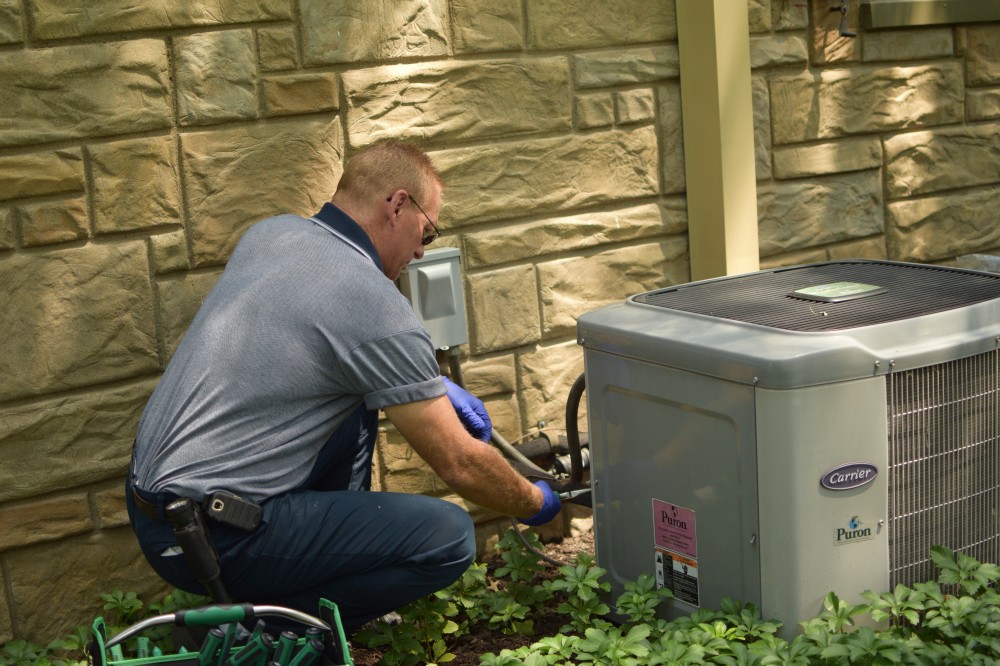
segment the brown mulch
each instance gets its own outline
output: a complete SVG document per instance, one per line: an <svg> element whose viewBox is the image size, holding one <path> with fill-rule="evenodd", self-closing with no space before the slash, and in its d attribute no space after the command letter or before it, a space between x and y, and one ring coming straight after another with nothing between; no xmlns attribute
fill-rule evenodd
<svg viewBox="0 0 1000 666"><path fill-rule="evenodd" d="M478 666L481 655L490 652L497 654L504 649L514 649L535 642L538 638L556 635L566 622L566 618L554 612L534 616L535 637L508 635L483 628L461 637L450 650L456 657L448 666ZM542 544L540 551L550 558L571 565L579 553L594 554L594 542L591 524L586 521L574 521L574 528L569 535L556 542ZM369 649L355 645L352 650L352 658L357 666L376 666L383 655L383 649ZM546 569L540 576L547 578L557 576L555 566L545 564ZM482 559L491 569L499 560L493 555Z"/></svg>

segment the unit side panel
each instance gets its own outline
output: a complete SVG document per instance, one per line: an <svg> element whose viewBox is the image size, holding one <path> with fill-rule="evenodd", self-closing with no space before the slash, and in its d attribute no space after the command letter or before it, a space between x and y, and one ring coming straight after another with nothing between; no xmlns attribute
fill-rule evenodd
<svg viewBox="0 0 1000 666"><path fill-rule="evenodd" d="M884 376L869 379L791 390L756 390L760 507L762 614L784 621L786 631L796 632L798 622L815 617L822 608L823 598L831 591L851 603L860 603L863 590L887 591L889 574L887 512L889 470ZM868 463L879 470L871 482L848 490L831 490L821 486L821 477L838 467L854 463Z"/></svg>
<svg viewBox="0 0 1000 666"><path fill-rule="evenodd" d="M759 603L759 560L754 539L757 529L755 434L752 387L587 349L586 358L588 412L594 494L595 538L598 563L609 571L613 598L622 593L624 584L644 574L670 577L672 563L675 585L687 584L683 595L689 602L670 601L667 615L689 614L696 606L718 608L724 596Z"/></svg>

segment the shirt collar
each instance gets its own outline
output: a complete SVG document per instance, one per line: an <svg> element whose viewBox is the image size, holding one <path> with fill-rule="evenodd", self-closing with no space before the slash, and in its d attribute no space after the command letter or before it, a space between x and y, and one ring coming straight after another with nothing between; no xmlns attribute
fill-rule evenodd
<svg viewBox="0 0 1000 666"><path fill-rule="evenodd" d="M367 254L382 272L383 265L375 247L367 233L348 215L331 203L325 203L322 208L314 217L338 232L354 243Z"/></svg>

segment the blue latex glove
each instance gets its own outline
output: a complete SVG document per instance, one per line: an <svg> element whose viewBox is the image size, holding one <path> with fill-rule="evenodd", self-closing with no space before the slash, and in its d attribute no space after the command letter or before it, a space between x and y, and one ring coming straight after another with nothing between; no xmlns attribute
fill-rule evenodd
<svg viewBox="0 0 1000 666"><path fill-rule="evenodd" d="M446 377L442 376L447 390L447 396L458 416L468 432L474 437L485 442L489 442L492 431L492 423L483 402L469 393Z"/></svg>
<svg viewBox="0 0 1000 666"><path fill-rule="evenodd" d="M557 516L561 509L561 502L557 493L544 481L535 481L534 485L542 490L543 494L543 503L542 507L534 516L517 519L522 523L531 526L538 526L549 522Z"/></svg>

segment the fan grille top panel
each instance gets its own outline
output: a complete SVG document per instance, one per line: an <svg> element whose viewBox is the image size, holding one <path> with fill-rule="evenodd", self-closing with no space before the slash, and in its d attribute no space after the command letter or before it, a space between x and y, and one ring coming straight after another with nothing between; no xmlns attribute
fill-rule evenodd
<svg viewBox="0 0 1000 666"><path fill-rule="evenodd" d="M852 261L817 264L694 283L637 295L631 299L637 303L793 331L831 331L848 329L907 319L966 306L1000 297L1000 276L945 267L887 262ZM791 292L840 282L859 283L885 289L880 293L838 302L825 302L792 296Z"/></svg>
<svg viewBox="0 0 1000 666"><path fill-rule="evenodd" d="M941 545L966 554L982 562L1000 562L1000 384L1000 352L988 352L982 355L888 375L887 396L889 435L889 506L890 588L936 579L936 570L929 553L932 546Z"/></svg>

